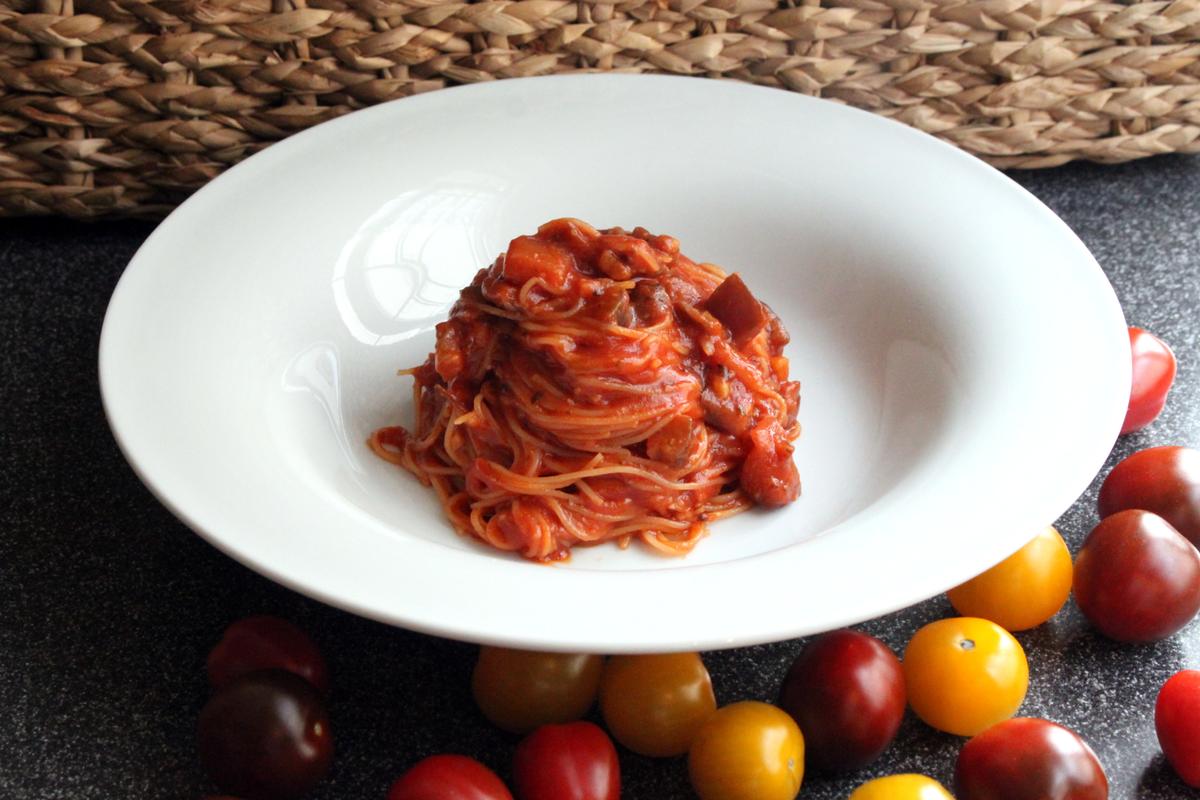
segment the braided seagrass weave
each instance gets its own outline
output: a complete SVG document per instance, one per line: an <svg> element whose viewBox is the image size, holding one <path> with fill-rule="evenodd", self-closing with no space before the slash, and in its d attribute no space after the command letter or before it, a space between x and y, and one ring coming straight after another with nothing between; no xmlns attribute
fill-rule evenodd
<svg viewBox="0 0 1200 800"><path fill-rule="evenodd" d="M589 69L734 78L830 98L897 118L1005 167L1043 167L1078 158L1115 162L1163 152L1200 150L1200 0L1097 2L1093 0L587 0L486 0L467 3L444 0L0 0L0 215L59 213L82 218L106 214L160 215L226 167L291 133L363 106L459 83Z"/></svg>

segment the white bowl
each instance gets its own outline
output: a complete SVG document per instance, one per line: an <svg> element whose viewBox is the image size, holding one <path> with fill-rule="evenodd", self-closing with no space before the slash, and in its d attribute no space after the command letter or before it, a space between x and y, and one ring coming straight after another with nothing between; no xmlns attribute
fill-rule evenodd
<svg viewBox="0 0 1200 800"><path fill-rule="evenodd" d="M223 551L279 582L355 613L448 637L542 649L624 652L726 647L787 638L861 621L939 593L1002 559L1067 508L1099 469L1120 428L1130 385L1125 321L1110 286L1088 251L1063 223L1024 190L984 164L912 129L840 105L731 82L676 78L588 75L507 81L431 93L350 115L291 138L237 166L196 194L158 228L134 258L111 300L99 350L105 407L117 439L139 476L174 513ZM459 288L519 234L559 215L673 234L690 256L736 270L782 316L794 339L787 352L803 388L797 460L805 487L801 499L782 511L751 512L711 525L711 535L685 558L665 558L636 547L576 549L570 562L545 567L488 549L453 532L431 492L365 448L367 434L381 425L411 422L410 383L394 370L422 362Z"/></svg>

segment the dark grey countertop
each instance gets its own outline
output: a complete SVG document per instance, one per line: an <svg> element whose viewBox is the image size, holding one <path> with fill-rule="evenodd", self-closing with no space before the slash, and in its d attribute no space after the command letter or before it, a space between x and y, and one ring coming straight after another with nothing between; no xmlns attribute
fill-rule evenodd
<svg viewBox="0 0 1200 800"><path fill-rule="evenodd" d="M150 226L132 223L81 224L45 220L0 222L0 362L2 369L0 559L0 799L200 798L208 788L197 764L194 741L196 717L208 694L202 663L228 622L255 612L290 617L312 633L327 655L334 678L331 713L337 752L332 774L313 797L382 800L390 780L424 755L447 750L475 755L506 776L515 739L490 727L474 709L468 686L475 647L411 633L351 616L275 585L217 552L172 517L135 478L108 433L99 399L95 361L101 321L111 290ZM1106 468L1137 448L1166 443L1200 446L1200 158L1163 157L1116 167L1084 165L1013 176L1063 217L1089 245L1115 285L1130 323L1150 328L1173 345L1182 363L1166 413L1147 430L1119 440ZM1097 636L1071 604L1050 623L1020 637L1031 663L1031 688L1021 714L1048 717L1079 731L1096 749L1110 776L1114 799L1193 797L1164 764L1153 732L1152 709L1157 688L1175 670L1200 666L1200 622L1153 646L1121 646ZM909 717L891 750L876 765L843 780L806 779L801 798L833 800L869 777L903 771L925 772L949 783L960 739L934 732ZM720 701L772 698L801 641L706 654ZM651 761L622 752L624 797L634 800L690 797L683 760ZM864 625L899 652L918 626L952 612L943 597ZM1095 521L1096 483L1057 524L1075 551Z"/></svg>

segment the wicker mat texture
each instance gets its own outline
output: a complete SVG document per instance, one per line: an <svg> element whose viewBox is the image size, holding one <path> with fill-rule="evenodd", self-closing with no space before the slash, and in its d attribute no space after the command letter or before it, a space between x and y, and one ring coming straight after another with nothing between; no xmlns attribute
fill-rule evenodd
<svg viewBox="0 0 1200 800"><path fill-rule="evenodd" d="M937 135L1002 167L1046 167L1079 158L1113 162L1171 151L1200 151L1200 0L1101 2L1090 0L804 0L631 0L624 2L537 0L466 2L367 0L0 0L0 215L161 215L227 166L296 131L371 104L456 84L579 70L614 70L730 78L820 96L874 111Z"/></svg>

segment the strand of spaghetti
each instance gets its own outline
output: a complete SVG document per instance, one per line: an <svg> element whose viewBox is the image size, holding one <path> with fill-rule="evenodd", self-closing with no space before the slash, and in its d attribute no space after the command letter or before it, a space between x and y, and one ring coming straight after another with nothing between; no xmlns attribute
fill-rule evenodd
<svg viewBox="0 0 1200 800"><path fill-rule="evenodd" d="M713 289L727 278L728 274L720 266L706 262L685 262L679 265L680 271L703 280Z"/></svg>
<svg viewBox="0 0 1200 800"><path fill-rule="evenodd" d="M549 506L552 512L567 532L580 542L594 542L607 537L607 532L599 531L592 533L581 527L571 514L566 513L561 503L556 503Z"/></svg>
<svg viewBox="0 0 1200 800"><path fill-rule="evenodd" d="M606 377L583 377L578 380L578 384L581 389L605 390L617 394L626 394L640 396L654 396L673 397L672 390L681 387L678 391L699 397L700 387L698 379L693 378L689 380L681 376L666 375L647 383L634 383L622 382Z"/></svg>
<svg viewBox="0 0 1200 800"><path fill-rule="evenodd" d="M569 448L536 436L525 427L517 417L506 413L505 418L509 431L522 442L523 446L527 448L544 450L549 453L566 457L578 456L581 451Z"/></svg>
<svg viewBox="0 0 1200 800"><path fill-rule="evenodd" d="M583 478L596 477L607 475L626 475L643 480L661 487L678 491L698 490L721 484L720 480L713 480L701 482L681 482L671 481L649 471L640 468L622 465L602 466L576 472L537 477L523 476L498 465L492 464L493 469L505 483L514 486L534 488L562 488L570 485Z"/></svg>
<svg viewBox="0 0 1200 800"><path fill-rule="evenodd" d="M591 503L596 506L604 504L605 500L589 484L586 479L577 481L575 485L580 494L586 498Z"/></svg>
<svg viewBox="0 0 1200 800"><path fill-rule="evenodd" d="M689 538L680 540L673 539L656 532L647 531L640 534L641 540L652 548L673 556L683 555L692 551L698 542L707 535L707 528L697 524L689 533Z"/></svg>
<svg viewBox="0 0 1200 800"><path fill-rule="evenodd" d="M426 450L433 446L439 437L439 431L448 425L449 417L452 412L449 403L445 403L439 413L434 424L426 435L415 441L411 441L409 448L414 451L421 451ZM423 404L418 406L417 411L419 418L423 410Z"/></svg>
<svg viewBox="0 0 1200 800"><path fill-rule="evenodd" d="M522 397L522 401L530 405L534 405L533 398L534 394L539 393L546 396L543 400L539 399L539 403L553 399L568 403L568 399L563 390L542 373L532 373L525 378L533 392L526 397Z"/></svg>
<svg viewBox="0 0 1200 800"><path fill-rule="evenodd" d="M546 320L563 320L575 317L586 305L582 298L581 298L568 308L558 309L541 304L535 303L531 306L522 303L527 313L534 315L530 317L520 316L517 320L522 323L529 319Z"/></svg>
<svg viewBox="0 0 1200 800"><path fill-rule="evenodd" d="M389 429L384 428L376 431L368 438L368 443L373 452L379 457L388 462L399 465L403 465L405 458L405 451L402 447L399 451L387 446L382 440L381 435Z"/></svg>
<svg viewBox="0 0 1200 800"><path fill-rule="evenodd" d="M681 310L689 319L706 333L718 338L720 337L723 331L723 327L717 319L710 313L702 309L691 306L684 306Z"/></svg>
<svg viewBox="0 0 1200 800"><path fill-rule="evenodd" d="M461 476L462 472L461 468L456 465L440 465L424 464L421 468L427 474L433 476L433 475L451 477Z"/></svg>
<svg viewBox="0 0 1200 800"><path fill-rule="evenodd" d="M556 325L550 325L540 320L520 319L519 326L522 332L528 336L535 334L560 334L580 338L584 338L600 333L614 338L635 340L639 342L653 337L645 330L622 327L613 323L591 324L585 324L581 321L577 322L566 322Z"/></svg>
<svg viewBox="0 0 1200 800"><path fill-rule="evenodd" d="M477 300L471 300L466 303L471 307L477 309L489 315L504 318L515 322L523 319L522 315L515 312L508 311L488 303Z"/></svg>
<svg viewBox="0 0 1200 800"><path fill-rule="evenodd" d="M730 369L746 386L766 395L769 400L776 405L779 415L786 415L786 402L780 394L768 385L764 383L761 370L749 362L734 349L729 342L722 338L715 341L715 354L720 355L724 366Z"/></svg>
<svg viewBox="0 0 1200 800"><path fill-rule="evenodd" d="M535 301L530 300L530 296L535 289L541 289L548 294L558 296L564 293L565 289L558 289L549 285L542 277L538 276L527 279L522 285L518 292L517 301L527 312L532 312L536 310L539 304Z"/></svg>
<svg viewBox="0 0 1200 800"><path fill-rule="evenodd" d="M623 437L615 440L609 436L607 449L614 451L623 450L629 445L643 441L663 428L674 419L675 415L664 415L649 425L638 428ZM601 453L604 449L597 448Z"/></svg>
<svg viewBox="0 0 1200 800"><path fill-rule="evenodd" d="M467 437L462 436L457 426L447 424L442 430L441 448L451 462L460 465L468 463L469 455L461 455L469 447L470 443Z"/></svg>
<svg viewBox="0 0 1200 800"><path fill-rule="evenodd" d="M613 407L587 409L578 402L563 398L540 396L534 404L533 399L537 392L525 399L526 386L512 385L513 391L531 418L548 420L549 424L543 427L557 428L574 426L584 420L605 427L606 420L618 428L622 422L629 423L635 419L639 421L657 417L665 412L680 406L687 398L668 393L648 393L642 402L615 403Z"/></svg>
<svg viewBox="0 0 1200 800"><path fill-rule="evenodd" d="M473 401L473 409L482 429L499 438L504 448L508 450L513 456L514 463L531 463L535 465L540 462L540 457L527 451L518 437L514 436L511 429L493 409L493 391L481 392L477 393ZM504 413L500 404L495 404L500 415ZM470 461L465 459L459 462L465 464Z"/></svg>
<svg viewBox="0 0 1200 800"><path fill-rule="evenodd" d="M490 493L477 495L477 501L486 502L493 504L501 504L521 496L545 498L570 502L577 500L576 496L564 491L562 487L552 487L536 486L523 489L518 489L504 481L497 484L503 483L504 488L498 488ZM504 470L507 474L520 478L529 476L521 476L497 465L493 462L488 462L492 470Z"/></svg>
<svg viewBox="0 0 1200 800"><path fill-rule="evenodd" d="M595 522L611 525L628 521L631 517L632 512L627 509L613 513L606 513L599 509L594 508L579 500L577 495L575 501L569 504L572 512L580 517L584 517Z"/></svg>
<svg viewBox="0 0 1200 800"><path fill-rule="evenodd" d="M693 524L689 521L675 520L653 516L642 516L628 519L628 523L614 527L612 532L616 535L627 533L635 533L647 530L685 530Z"/></svg>
<svg viewBox="0 0 1200 800"><path fill-rule="evenodd" d="M639 422L655 418L663 413L663 407L656 406L634 413L619 414L611 409L571 409L572 414L577 414L577 418L569 421L570 425L579 429L587 427L601 429L622 427L622 423ZM527 416L539 426L552 431L559 416L547 409L532 406L527 409Z"/></svg>

